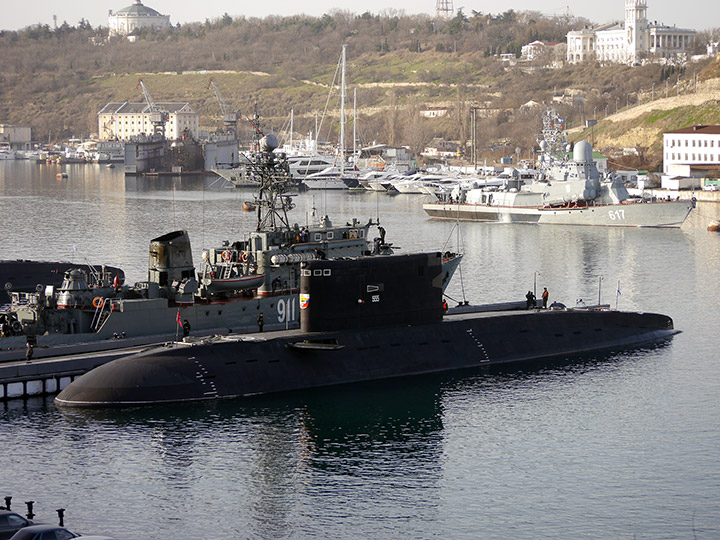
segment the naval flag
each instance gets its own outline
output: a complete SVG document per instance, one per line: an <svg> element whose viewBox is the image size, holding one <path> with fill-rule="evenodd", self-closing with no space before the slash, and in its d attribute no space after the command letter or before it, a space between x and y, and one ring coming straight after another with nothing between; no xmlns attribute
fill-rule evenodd
<svg viewBox="0 0 720 540"><path fill-rule="evenodd" d="M177 324L182 325L182 321L180 313L180 310L178 309L176 317Z"/></svg>

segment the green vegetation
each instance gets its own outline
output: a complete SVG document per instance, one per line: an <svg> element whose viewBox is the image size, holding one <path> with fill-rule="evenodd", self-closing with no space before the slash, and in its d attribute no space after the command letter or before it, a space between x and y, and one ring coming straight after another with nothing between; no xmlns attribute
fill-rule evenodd
<svg viewBox="0 0 720 540"><path fill-rule="evenodd" d="M379 141L421 149L434 137L467 142L472 110L477 109L478 138L483 147L503 153L518 147L529 153L540 127L541 109L521 108L526 102L553 103L553 95L566 95L564 102L555 104L571 126L644 100L652 87L658 95L662 86L684 83L697 72L699 80L720 76L716 61L680 70L655 64L634 68L618 65L602 66L592 63L548 69L549 58L510 66L495 55L508 53L519 57L521 46L535 40L564 41L567 32L589 21L509 10L498 15L459 11L453 19L444 22L425 15L399 15L388 9L382 15L336 11L317 17L303 16L234 19L226 15L210 22L187 24L158 32L138 31L134 44L122 38L108 38L106 28L92 28L86 21L53 29L38 25L15 32L0 32L3 68L0 74L0 122L32 126L34 138L44 141L91 135L97 131L97 113L107 102L143 101L137 82L141 77L156 101L188 101L200 114L204 129L220 128L220 110L208 82L212 76L229 105L250 117L257 109L269 129L277 132L294 109L296 133L312 132L316 115L323 112L343 42L347 43L349 96L357 88L360 137L364 142ZM650 129L713 116L712 111L654 112L638 121ZM418 120L420 111L427 106L447 106L449 113L443 118ZM328 105L335 121L326 121L321 137L332 138L339 110L337 98Z"/></svg>

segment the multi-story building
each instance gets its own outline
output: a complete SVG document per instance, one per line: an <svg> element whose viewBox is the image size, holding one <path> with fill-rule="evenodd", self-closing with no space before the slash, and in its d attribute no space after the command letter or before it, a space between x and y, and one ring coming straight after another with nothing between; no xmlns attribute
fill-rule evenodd
<svg viewBox="0 0 720 540"><path fill-rule="evenodd" d="M135 0L134 4L125 8L121 9L114 13L110 10L108 16L108 20L109 30L111 35L130 35L133 31L145 28L166 28L170 27L170 16L161 14L155 10L142 4L142 0Z"/></svg>
<svg viewBox="0 0 720 540"><path fill-rule="evenodd" d="M695 31L665 25L656 21L647 21L647 0L625 0L625 21L572 31L567 34L567 62L574 63L590 60L606 62L633 64L647 58L684 59L689 53L694 43Z"/></svg>
<svg viewBox="0 0 720 540"><path fill-rule="evenodd" d="M720 170L720 125L697 125L672 131L668 131L663 134L663 172L668 175L688 177L697 176L706 176L708 169Z"/></svg>
<svg viewBox="0 0 720 540"><path fill-rule="evenodd" d="M521 49L521 60L528 61L541 60L550 63L560 60L565 57L566 43L562 42L541 41L537 40L525 45Z"/></svg>
<svg viewBox="0 0 720 540"><path fill-rule="evenodd" d="M142 135L152 135L155 131L155 123L159 115L145 103L116 102L105 105L98 113L98 133L101 140L120 140L125 141L135 136ZM161 111L167 115L167 119L164 123L164 134L166 139L175 140L182 138L185 133L197 139L199 132L199 114L186 102L157 102L155 111Z"/></svg>
<svg viewBox="0 0 720 540"><path fill-rule="evenodd" d="M16 126L5 124L0 124L0 143L4 147L8 148L14 151L26 151L31 149L31 127Z"/></svg>

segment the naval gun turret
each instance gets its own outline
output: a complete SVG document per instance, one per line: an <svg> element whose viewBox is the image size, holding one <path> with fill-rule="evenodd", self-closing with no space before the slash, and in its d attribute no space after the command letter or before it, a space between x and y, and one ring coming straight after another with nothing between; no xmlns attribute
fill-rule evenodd
<svg viewBox="0 0 720 540"><path fill-rule="evenodd" d="M193 294L197 291L198 285L193 264L190 240L187 231L181 230L172 232L151 240L149 250L149 260L148 281L151 288L149 296L154 296L152 289L158 288L159 295L179 303L193 303Z"/></svg>

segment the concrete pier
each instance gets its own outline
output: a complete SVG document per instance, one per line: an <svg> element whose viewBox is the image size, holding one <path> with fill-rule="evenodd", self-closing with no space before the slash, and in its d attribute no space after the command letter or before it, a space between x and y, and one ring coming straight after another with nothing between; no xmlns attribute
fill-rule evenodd
<svg viewBox="0 0 720 540"><path fill-rule="evenodd" d="M117 358L139 352L148 346L134 347L47 358L34 359L29 362L21 360L0 363L0 402L12 399L22 399L30 397L56 394L68 385L75 379L91 369Z"/></svg>

